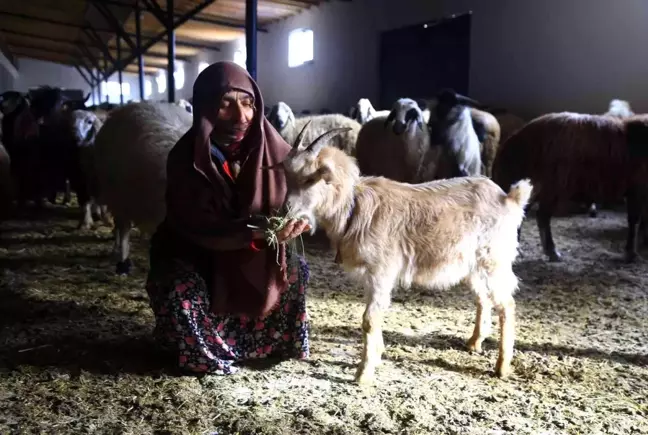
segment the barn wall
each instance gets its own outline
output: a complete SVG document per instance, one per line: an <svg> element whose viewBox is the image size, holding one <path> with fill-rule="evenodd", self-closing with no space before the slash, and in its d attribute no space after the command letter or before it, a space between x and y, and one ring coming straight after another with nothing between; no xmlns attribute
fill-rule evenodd
<svg viewBox="0 0 648 435"><path fill-rule="evenodd" d="M258 66L259 82L268 105L283 99L297 111L322 109L345 110L363 96L375 101L378 96L378 35L382 31L419 23L455 13L473 11L472 45L470 82L471 96L492 104L504 106L525 115L564 110L600 112L605 110L610 99L616 97L629 99L635 109L648 112L648 94L645 90L645 79L648 75L648 56L642 55L644 41L648 40L648 11L643 0L546 0L539 2L512 0L449 0L424 2L415 0L355 0L351 2L328 2L271 26L267 34L259 33ZM288 68L288 33L297 27L308 27L314 30L314 63L294 68Z"/></svg>
<svg viewBox="0 0 648 435"><path fill-rule="evenodd" d="M14 84L15 90L22 92L27 92L29 88L45 85L62 87L72 89L81 89L85 93L89 92L90 87L73 67L44 61L26 58L18 58L18 65L19 76Z"/></svg>

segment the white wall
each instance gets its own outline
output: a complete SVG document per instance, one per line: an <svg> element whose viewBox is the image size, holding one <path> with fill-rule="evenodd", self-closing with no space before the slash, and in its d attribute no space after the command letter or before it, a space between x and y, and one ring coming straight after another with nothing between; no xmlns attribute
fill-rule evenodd
<svg viewBox="0 0 648 435"><path fill-rule="evenodd" d="M43 86L43 85L56 86L71 89L80 89L87 93L90 89L89 85L82 78L74 67L44 61L25 58L18 58L17 63L19 74L18 78L14 82L14 90L21 92L27 92L29 88Z"/></svg>
<svg viewBox="0 0 648 435"><path fill-rule="evenodd" d="M355 0L351 2L328 2L271 26L268 34L258 33L258 79L267 106L283 99L297 111L322 109L345 110L362 96L377 100L379 90L378 75L378 36L380 32L472 10L470 95L490 104L500 105L527 116L552 111L570 110L588 112L604 112L611 97L627 98L636 110L648 112L648 93L644 91L648 70L648 58L645 54L645 43L648 39L648 8L645 0L524 0L448 0L432 1L402 0ZM288 32L297 27L311 27L314 31L314 63L296 68L288 68Z"/></svg>

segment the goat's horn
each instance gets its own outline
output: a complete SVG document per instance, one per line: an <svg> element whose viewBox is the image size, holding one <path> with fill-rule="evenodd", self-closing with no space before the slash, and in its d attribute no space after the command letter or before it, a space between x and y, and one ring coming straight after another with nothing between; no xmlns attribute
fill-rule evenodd
<svg viewBox="0 0 648 435"><path fill-rule="evenodd" d="M312 122L312 119L307 122L298 135L293 145L294 150L295 149L299 149L302 144L306 132Z"/></svg>
<svg viewBox="0 0 648 435"><path fill-rule="evenodd" d="M321 150L328 140L338 135L352 130L352 128L348 127L342 128L336 128L328 131L324 133L317 138L308 146L307 150L313 154L317 155Z"/></svg>
<svg viewBox="0 0 648 435"><path fill-rule="evenodd" d="M477 108L480 108L484 106L479 102L469 97L458 94L456 94L457 100L459 102L462 104Z"/></svg>

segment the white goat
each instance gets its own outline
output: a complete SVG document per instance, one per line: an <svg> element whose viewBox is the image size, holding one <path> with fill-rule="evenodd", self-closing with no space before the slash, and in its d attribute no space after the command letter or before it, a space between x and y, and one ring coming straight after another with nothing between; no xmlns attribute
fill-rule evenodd
<svg viewBox="0 0 648 435"><path fill-rule="evenodd" d="M369 99L365 98L361 98L356 105L351 108L349 115L350 118L355 120L362 125L366 124L370 120L377 117L388 116L390 112L389 110L376 111L372 105Z"/></svg>
<svg viewBox="0 0 648 435"><path fill-rule="evenodd" d="M278 102L271 110L267 117L268 120L288 143L293 143L299 132L307 122L312 121L313 125L308 134L307 140L333 128L339 128L348 127L349 130L335 138L332 144L350 155L355 155L355 149L358 133L362 126L356 121L340 114L309 115L296 118L291 108L284 102Z"/></svg>
<svg viewBox="0 0 648 435"><path fill-rule="evenodd" d="M147 236L154 232L159 223L164 219L166 211L165 195L166 189L166 164L168 153L181 137L188 131L192 124L192 115L186 109L175 104L147 102L129 104L113 110L97 136L95 147L95 162L101 202L106 204L115 217L115 244L114 249L119 255L117 274L128 274L132 265L129 255L131 227L133 223Z"/></svg>
<svg viewBox="0 0 648 435"><path fill-rule="evenodd" d="M316 139L305 149L301 147L306 125L283 164L289 185L286 204L294 217L308 219L314 231L318 225L323 228L337 253L336 261L366 288L366 307L362 322L364 342L362 360L356 373L356 382L371 383L384 348L381 329L383 314L390 304L392 290L399 282L406 288L413 283L428 287L449 288L460 283L467 283L477 296L477 314L474 332L468 343L468 350L480 352L483 340L490 334L492 306L499 312L500 328L499 356L495 368L497 376L506 377L511 371L515 330L515 304L513 296L519 282L511 267L518 253L517 231L524 217L524 209L533 190L529 180L522 180L512 186L508 195L487 177L465 177L414 185L398 182L381 177L362 177L353 159L333 147L325 146L327 141L344 130L338 129L327 132Z"/></svg>

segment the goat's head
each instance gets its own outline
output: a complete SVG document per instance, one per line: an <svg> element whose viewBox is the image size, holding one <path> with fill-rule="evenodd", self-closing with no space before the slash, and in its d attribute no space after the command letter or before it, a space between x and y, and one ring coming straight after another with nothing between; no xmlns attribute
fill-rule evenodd
<svg viewBox="0 0 648 435"><path fill-rule="evenodd" d="M293 112L289 106L281 100L280 102L273 106L270 112L267 116L268 121L279 131L282 131L289 123L294 122L295 117Z"/></svg>
<svg viewBox="0 0 648 435"><path fill-rule="evenodd" d="M360 174L357 166L352 158L339 149L325 145L334 137L351 129L349 128L335 128L324 133L306 146L302 143L311 122L310 120L304 127L296 139L292 149L283 163L288 189L286 201L286 206L294 217L307 219L312 227L311 233L315 232L318 219L329 218L334 214L340 203L358 180Z"/></svg>
<svg viewBox="0 0 648 435"><path fill-rule="evenodd" d="M390 112L384 124L386 127L393 122L392 130L394 134L399 135L416 128L422 129L425 123L423 113L416 101L409 98L400 98L394 103Z"/></svg>
<svg viewBox="0 0 648 435"><path fill-rule="evenodd" d="M477 101L465 96L458 94L453 89L442 89L437 95L437 102L434 108L434 121L441 122L454 122L460 116L466 106L467 107L482 108L482 105ZM429 122L433 122L432 117Z"/></svg>
<svg viewBox="0 0 648 435"><path fill-rule="evenodd" d="M75 110L71 112L70 117L74 139L77 144L82 146L87 145L93 142L98 132L98 117L93 113L86 110Z"/></svg>

